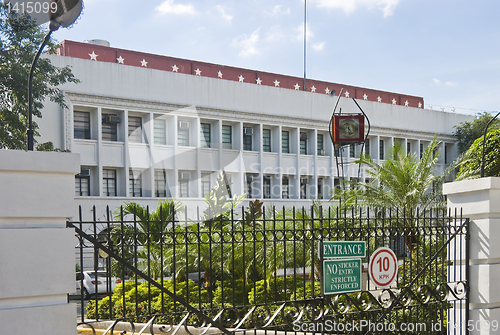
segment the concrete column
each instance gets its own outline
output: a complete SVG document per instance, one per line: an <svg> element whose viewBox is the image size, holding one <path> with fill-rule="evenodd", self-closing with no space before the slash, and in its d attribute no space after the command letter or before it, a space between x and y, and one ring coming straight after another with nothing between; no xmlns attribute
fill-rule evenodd
<svg viewBox="0 0 500 335"><path fill-rule="evenodd" d="M500 243L498 243L500 236L500 177L490 177L478 179L447 183L443 187L443 192L447 197L448 206L453 212L455 208L462 209L463 218L470 218L470 290L470 322L473 328L470 334L491 334L496 333L491 328L487 329L487 320L491 326L492 321L500 322L500 290L497 283L500 276Z"/></svg>
<svg viewBox="0 0 500 335"><path fill-rule="evenodd" d="M66 228L66 218L74 215L75 206L74 199L74 176L80 171L80 160L78 154L47 152L29 152L9 150L0 150L0 202L1 206L0 217L0 320L1 334L11 334L30 333L60 335L76 334L76 305L68 303L68 293L75 291L75 270L74 249L76 241L73 230Z"/></svg>

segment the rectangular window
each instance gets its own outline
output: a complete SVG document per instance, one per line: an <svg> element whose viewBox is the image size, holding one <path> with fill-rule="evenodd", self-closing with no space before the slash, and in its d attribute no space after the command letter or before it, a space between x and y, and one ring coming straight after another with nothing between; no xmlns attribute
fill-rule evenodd
<svg viewBox="0 0 500 335"><path fill-rule="evenodd" d="M282 131L282 153L290 153L290 146L289 131Z"/></svg>
<svg viewBox="0 0 500 335"><path fill-rule="evenodd" d="M249 175L246 175L245 188L246 194L248 199L251 199L253 196L253 176Z"/></svg>
<svg viewBox="0 0 500 335"><path fill-rule="evenodd" d="M355 144L351 143L350 146L350 157L353 158L355 157Z"/></svg>
<svg viewBox="0 0 500 335"><path fill-rule="evenodd" d="M338 146L334 145L334 156L336 157L340 157L340 150Z"/></svg>
<svg viewBox="0 0 500 335"><path fill-rule="evenodd" d="M264 176L263 179L263 198L267 199L271 198L271 180L269 176Z"/></svg>
<svg viewBox="0 0 500 335"><path fill-rule="evenodd" d="M407 155L408 157L411 153L411 143L409 142L407 142L407 149L406 147L407 151Z"/></svg>
<svg viewBox="0 0 500 335"><path fill-rule="evenodd" d="M117 195L116 174L117 176L116 171L115 169L103 169L103 195L106 196L115 196Z"/></svg>
<svg viewBox="0 0 500 335"><path fill-rule="evenodd" d="M249 127L244 127L243 140L243 150L250 151L254 150L253 149L253 128Z"/></svg>
<svg viewBox="0 0 500 335"><path fill-rule="evenodd" d="M162 145L166 145L166 120L164 119L156 118L153 125L154 127L154 144Z"/></svg>
<svg viewBox="0 0 500 335"><path fill-rule="evenodd" d="M300 181L300 199L306 199L307 197L306 186L307 188L307 178L301 178Z"/></svg>
<svg viewBox="0 0 500 335"><path fill-rule="evenodd" d="M322 134L317 134L317 155L320 156L324 156L325 152L324 147L324 135Z"/></svg>
<svg viewBox="0 0 500 335"><path fill-rule="evenodd" d="M423 143L420 143L420 159L421 159L423 155L424 147Z"/></svg>
<svg viewBox="0 0 500 335"><path fill-rule="evenodd" d="M129 116L128 119L128 130L129 142L134 143L142 143L142 119L141 117Z"/></svg>
<svg viewBox="0 0 500 335"><path fill-rule="evenodd" d="M335 177L334 180L334 188L339 189L340 189L340 179L337 177Z"/></svg>
<svg viewBox="0 0 500 335"><path fill-rule="evenodd" d="M365 142L365 154L369 156L370 156L370 140L368 137Z"/></svg>
<svg viewBox="0 0 500 335"><path fill-rule="evenodd" d="M289 178L287 177L283 177L282 180L282 198L285 199L289 199Z"/></svg>
<svg viewBox="0 0 500 335"><path fill-rule="evenodd" d="M300 132L300 154L305 155L307 155L307 133L305 132Z"/></svg>
<svg viewBox="0 0 500 335"><path fill-rule="evenodd" d="M142 188L141 175L140 171L130 169L129 172L129 196L134 197L142 197Z"/></svg>
<svg viewBox="0 0 500 335"><path fill-rule="evenodd" d="M211 146L211 124L207 123L201 123L200 126L201 132L200 143L201 147L206 148L210 148Z"/></svg>
<svg viewBox="0 0 500 335"><path fill-rule="evenodd" d="M263 129L263 151L266 152L271 152L271 130L269 129Z"/></svg>
<svg viewBox="0 0 500 335"><path fill-rule="evenodd" d="M115 114L102 114L102 140L105 141L117 141L117 134L118 116Z"/></svg>
<svg viewBox="0 0 500 335"><path fill-rule="evenodd" d="M323 180L322 178L318 178L317 185L317 195L318 199L323 199Z"/></svg>
<svg viewBox="0 0 500 335"><path fill-rule="evenodd" d="M232 126L230 125L222 125L222 145L223 149L232 149Z"/></svg>
<svg viewBox="0 0 500 335"><path fill-rule="evenodd" d="M384 160L385 155L384 154L384 140L380 140L379 145L379 150L380 150L379 154L379 158L380 160Z"/></svg>
<svg viewBox="0 0 500 335"><path fill-rule="evenodd" d="M210 194L211 189L210 180L210 173L202 173L201 178L201 187L202 197L206 197L205 196Z"/></svg>
<svg viewBox="0 0 500 335"><path fill-rule="evenodd" d="M91 138L90 133L90 113L88 112L84 112L74 111L74 138L77 139L89 139Z"/></svg>
<svg viewBox="0 0 500 335"><path fill-rule="evenodd" d="M166 187L166 171L164 170L155 170L154 173L155 193L156 197L165 197L167 196Z"/></svg>
<svg viewBox="0 0 500 335"><path fill-rule="evenodd" d="M179 183L179 193L180 197L189 197L189 189L190 173L188 172L179 172L179 179L178 177Z"/></svg>
<svg viewBox="0 0 500 335"><path fill-rule="evenodd" d="M75 176L75 196L90 196L90 171L89 169L81 168L81 172Z"/></svg>
<svg viewBox="0 0 500 335"><path fill-rule="evenodd" d="M445 164L448 164L448 148L446 144L444 147L444 160Z"/></svg>
<svg viewBox="0 0 500 335"><path fill-rule="evenodd" d="M178 146L189 146L190 142L189 133L189 122L185 121L180 121L178 127Z"/></svg>

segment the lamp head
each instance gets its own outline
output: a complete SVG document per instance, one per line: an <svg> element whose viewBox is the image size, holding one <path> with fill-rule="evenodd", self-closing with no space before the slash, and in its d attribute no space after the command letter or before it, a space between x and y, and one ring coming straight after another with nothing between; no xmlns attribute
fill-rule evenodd
<svg viewBox="0 0 500 335"><path fill-rule="evenodd" d="M49 11L50 24L49 27L51 31L55 31L61 26L65 28L70 26L77 20L81 13L83 8L83 0L50 0L50 8L56 8L54 10ZM55 3L55 5L52 4Z"/></svg>

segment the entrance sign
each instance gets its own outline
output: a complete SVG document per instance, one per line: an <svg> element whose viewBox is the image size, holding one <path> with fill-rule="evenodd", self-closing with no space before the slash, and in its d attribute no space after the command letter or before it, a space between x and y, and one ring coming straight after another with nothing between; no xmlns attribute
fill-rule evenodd
<svg viewBox="0 0 500 335"><path fill-rule="evenodd" d="M320 250L320 254L323 254L324 258L363 258L366 256L366 241L323 241L322 250Z"/></svg>
<svg viewBox="0 0 500 335"><path fill-rule="evenodd" d="M324 286L323 288L324 294L335 294L353 292L361 291L362 267L361 259L340 259L336 260L324 260L323 265L323 270L324 278L323 282Z"/></svg>
<svg viewBox="0 0 500 335"><path fill-rule="evenodd" d="M385 247L381 247L374 251L370 258L368 270L371 279L377 287L382 288L389 287L395 278L398 270L397 258L394 252L390 249Z"/></svg>

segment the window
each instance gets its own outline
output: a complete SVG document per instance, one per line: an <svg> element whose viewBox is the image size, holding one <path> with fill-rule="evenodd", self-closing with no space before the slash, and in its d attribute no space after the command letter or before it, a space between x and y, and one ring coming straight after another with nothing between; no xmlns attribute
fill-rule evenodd
<svg viewBox="0 0 500 335"><path fill-rule="evenodd" d="M307 133L303 132L300 132L300 154L305 155L307 155Z"/></svg>
<svg viewBox="0 0 500 335"><path fill-rule="evenodd" d="M340 179L337 177L335 177L334 180L334 188L339 189L340 189Z"/></svg>
<svg viewBox="0 0 500 335"><path fill-rule="evenodd" d="M325 154L324 145L324 135L322 134L317 134L317 155L322 156Z"/></svg>
<svg viewBox="0 0 500 335"><path fill-rule="evenodd" d="M201 147L208 148L212 147L211 146L211 124L207 123L202 123L200 124L201 128L200 127L201 134L200 143Z"/></svg>
<svg viewBox="0 0 500 335"><path fill-rule="evenodd" d="M379 145L379 150L380 150L379 154L379 158L380 160L384 160L384 140L380 140Z"/></svg>
<svg viewBox="0 0 500 335"><path fill-rule="evenodd" d="M117 195L116 178L116 170L114 169L103 169L103 195L106 196L115 196Z"/></svg>
<svg viewBox="0 0 500 335"><path fill-rule="evenodd" d="M407 149L406 147L407 151L407 156L409 156L411 152L411 143L409 142L407 142Z"/></svg>
<svg viewBox="0 0 500 335"><path fill-rule="evenodd" d="M232 149L232 126L230 125L222 125L222 145L223 149Z"/></svg>
<svg viewBox="0 0 500 335"><path fill-rule="evenodd" d="M271 198L271 180L269 176L264 176L263 179L263 198L267 199Z"/></svg>
<svg viewBox="0 0 500 335"><path fill-rule="evenodd" d="M249 127L244 127L243 142L243 150L250 151L254 150L253 149L253 141L252 137L253 133L253 128Z"/></svg>
<svg viewBox="0 0 500 335"><path fill-rule="evenodd" d="M155 170L154 173L155 193L156 197L165 197L167 196L166 187L166 174L165 170Z"/></svg>
<svg viewBox="0 0 500 335"><path fill-rule="evenodd" d="M352 143L350 145L350 157L353 158L355 157L355 145L356 144Z"/></svg>
<svg viewBox="0 0 500 335"><path fill-rule="evenodd" d="M189 197L189 187L190 173L188 172L179 172L179 193L180 197Z"/></svg>
<svg viewBox="0 0 500 335"><path fill-rule="evenodd" d="M340 155L340 150L338 146L334 145L334 155L335 157L339 157Z"/></svg>
<svg viewBox="0 0 500 335"><path fill-rule="evenodd" d="M129 172L129 195L132 197L142 197L142 190L141 175L140 171L130 169Z"/></svg>
<svg viewBox="0 0 500 335"><path fill-rule="evenodd" d="M423 155L424 147L423 143L420 143L420 159L421 159Z"/></svg>
<svg viewBox="0 0 500 335"><path fill-rule="evenodd" d="M287 177L283 177L282 180L282 198L285 199L289 199L289 178Z"/></svg>
<svg viewBox="0 0 500 335"><path fill-rule="evenodd" d="M307 188L307 178L301 178L300 181L300 198L302 199L306 199L307 197L306 186Z"/></svg>
<svg viewBox="0 0 500 335"><path fill-rule="evenodd" d="M128 119L128 130L129 142L134 143L142 143L142 119L141 117L129 116Z"/></svg>
<svg viewBox="0 0 500 335"><path fill-rule="evenodd" d="M247 197L249 199L253 197L253 176L249 175L246 175L245 189Z"/></svg>
<svg viewBox="0 0 500 335"><path fill-rule="evenodd" d="M165 119L156 118L153 125L154 127L154 144L162 145L166 145L166 123Z"/></svg>
<svg viewBox="0 0 500 335"><path fill-rule="evenodd" d="M210 194L211 189L210 180L210 173L202 173L201 178L201 187L202 197L206 197L205 196Z"/></svg>
<svg viewBox="0 0 500 335"><path fill-rule="evenodd" d="M119 123L118 117L116 114L102 114L102 140L105 141L117 141L117 128L118 121Z"/></svg>
<svg viewBox="0 0 500 335"><path fill-rule="evenodd" d="M370 140L368 137L365 142L365 153L366 155L370 155Z"/></svg>
<svg viewBox="0 0 500 335"><path fill-rule="evenodd" d="M75 176L75 195L78 196L90 196L90 170L85 168L81 168L81 172Z"/></svg>
<svg viewBox="0 0 500 335"><path fill-rule="evenodd" d="M84 112L74 111L74 138L77 139L90 139L90 113L88 112Z"/></svg>
<svg viewBox="0 0 500 335"><path fill-rule="evenodd" d="M446 144L444 147L444 163L447 164L448 164L448 148Z"/></svg>
<svg viewBox="0 0 500 335"><path fill-rule="evenodd" d="M266 152L271 152L271 130L269 129L263 129L263 151Z"/></svg>
<svg viewBox="0 0 500 335"><path fill-rule="evenodd" d="M318 199L323 199L323 180L322 178L318 178L317 183L317 195Z"/></svg>
<svg viewBox="0 0 500 335"><path fill-rule="evenodd" d="M189 122L185 121L179 121L178 130L178 145L181 146L189 146L190 142L189 135Z"/></svg>
<svg viewBox="0 0 500 335"><path fill-rule="evenodd" d="M290 148L289 143L290 145L289 135L289 131L282 131L282 153L290 153Z"/></svg>

